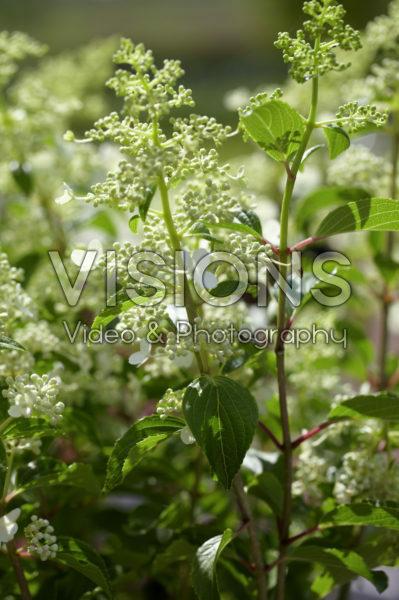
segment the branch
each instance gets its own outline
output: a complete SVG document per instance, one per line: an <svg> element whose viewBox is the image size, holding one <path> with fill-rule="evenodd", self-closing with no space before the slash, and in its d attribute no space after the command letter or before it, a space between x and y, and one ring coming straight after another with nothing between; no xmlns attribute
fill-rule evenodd
<svg viewBox="0 0 399 600"><path fill-rule="evenodd" d="M317 525L297 535L287 539L284 543L286 546L290 545L296 541L300 540L301 539L306 536L310 535L315 532L323 530L323 528L318 525Z"/></svg>
<svg viewBox="0 0 399 600"><path fill-rule="evenodd" d="M292 254L292 253L319 241L329 236L320 236L318 237L312 236L296 244L290 248L288 250L288 254Z"/></svg>
<svg viewBox="0 0 399 600"><path fill-rule="evenodd" d="M271 431L265 424L260 421L258 421L258 425L266 432L269 437L273 442L277 448L281 451L282 451L283 447L282 445L277 439Z"/></svg>
<svg viewBox="0 0 399 600"><path fill-rule="evenodd" d="M313 437L334 423L332 422L325 422L320 425L314 428L306 433L302 435L292 442L292 448L294 449L296 448L305 441Z"/></svg>
<svg viewBox="0 0 399 600"><path fill-rule="evenodd" d="M243 521L248 528L248 532L250 540L251 552L255 568L253 572L257 583L258 595L258 600L267 600L267 580L265 571L265 567L262 550L257 534L253 517L243 485L240 473L235 476L233 483L233 487L236 497L237 502Z"/></svg>

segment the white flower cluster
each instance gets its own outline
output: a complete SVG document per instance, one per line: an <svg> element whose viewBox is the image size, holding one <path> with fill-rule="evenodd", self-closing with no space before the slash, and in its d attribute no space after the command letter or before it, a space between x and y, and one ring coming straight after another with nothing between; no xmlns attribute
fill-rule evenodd
<svg viewBox="0 0 399 600"><path fill-rule="evenodd" d="M372 454L367 451L353 451L344 455L342 465L336 475L336 481L333 492L335 497L339 503L349 503L355 500L383 500L398 501L399 497L399 469L396 463L391 464L386 453L378 453Z"/></svg>
<svg viewBox="0 0 399 600"><path fill-rule="evenodd" d="M367 147L356 145L349 149L331 163L328 173L328 184L337 185L347 187L358 187L363 188L372 195L383 196L389 193L389 186L391 169L387 161L383 158L372 153Z"/></svg>
<svg viewBox="0 0 399 600"><path fill-rule="evenodd" d="M177 212L177 217L181 219L182 215L186 222L196 223L199 219L210 222L225 221L229 222L233 221L238 211L246 207L246 198L240 196L240 194L233 194L231 182L225 173L220 170L219 173L208 175L204 181L194 179L187 184L186 189L181 201L181 207ZM215 151L214 165L211 166L213 170L217 170L217 159Z"/></svg>
<svg viewBox="0 0 399 600"><path fill-rule="evenodd" d="M43 320L38 322L29 322L22 328L18 328L15 333L15 339L26 349L33 354L40 352L46 354L51 353L60 346L60 340L51 332L49 324Z"/></svg>
<svg viewBox="0 0 399 600"><path fill-rule="evenodd" d="M180 413L182 409L182 401L185 389L175 391L170 388L167 389L162 398L158 401L156 409L156 413L160 416L161 419L166 419L170 415L176 413Z"/></svg>
<svg viewBox="0 0 399 600"><path fill-rule="evenodd" d="M46 374L42 376L35 373L29 376L28 374L18 375L14 378L8 377L6 381L9 387L1 393L7 398L10 404L8 414L12 417L22 417L40 416L44 415L49 417L51 423L56 425L62 418L62 412L65 405L61 402L56 402L56 398L60 385L60 380L54 377L50 378Z"/></svg>
<svg viewBox="0 0 399 600"><path fill-rule="evenodd" d="M23 276L22 270L11 266L6 253L0 253L0 322L28 316L32 317L32 305L31 300L22 287L19 281Z"/></svg>
<svg viewBox="0 0 399 600"><path fill-rule="evenodd" d="M28 551L32 554L38 555L41 560L45 561L51 558L55 558L58 548L56 536L54 534L54 528L50 525L48 520L40 518L36 515L31 515L31 523L25 527L24 531L28 546Z"/></svg>

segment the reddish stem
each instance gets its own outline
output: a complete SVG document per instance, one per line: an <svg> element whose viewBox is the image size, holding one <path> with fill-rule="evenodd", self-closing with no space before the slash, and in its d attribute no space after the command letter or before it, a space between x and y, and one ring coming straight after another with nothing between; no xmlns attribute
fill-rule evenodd
<svg viewBox="0 0 399 600"><path fill-rule="evenodd" d="M290 254L295 251L297 251L311 244L321 240L328 236L324 236L316 237L312 236L300 242L288 249L288 254Z"/></svg>
<svg viewBox="0 0 399 600"><path fill-rule="evenodd" d="M320 425L316 427L299 437L295 440L292 443L292 447L293 449L297 448L300 444L316 435L320 432L328 427L334 423L331 422L325 422Z"/></svg>
<svg viewBox="0 0 399 600"><path fill-rule="evenodd" d="M269 437L273 442L277 448L281 451L283 448L282 444L279 442L275 436L267 426L260 421L258 421L258 425L266 432Z"/></svg>
<svg viewBox="0 0 399 600"><path fill-rule="evenodd" d="M272 251L275 255L279 256L280 252L279 248L278 248L275 246L268 240L264 238L263 237L260 241L264 244L267 245L265 244L269 245Z"/></svg>
<svg viewBox="0 0 399 600"><path fill-rule="evenodd" d="M321 530L323 529L321 527L317 525L297 535L292 537L285 540L284 545L288 546L304 537Z"/></svg>

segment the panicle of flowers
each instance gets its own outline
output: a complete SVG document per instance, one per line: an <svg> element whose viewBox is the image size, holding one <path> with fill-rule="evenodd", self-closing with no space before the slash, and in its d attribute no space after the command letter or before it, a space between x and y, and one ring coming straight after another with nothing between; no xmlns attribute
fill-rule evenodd
<svg viewBox="0 0 399 600"><path fill-rule="evenodd" d="M344 22L346 12L343 6L334 0L311 0L304 3L303 11L311 18L304 23L303 30L298 30L296 38L292 38L287 32L280 33L275 44L283 53L284 62L291 64L290 75L299 83L303 83L314 76L321 75L333 70L341 71L349 67L350 63L339 62L336 53L337 48L347 51L361 49L360 33Z"/></svg>
<svg viewBox="0 0 399 600"><path fill-rule="evenodd" d="M194 174L216 172L220 169L216 149L205 149L203 144L221 145L231 129L218 123L215 119L197 115L169 119L172 132L167 136L162 129L163 119L175 108L183 105L194 106L190 91L180 86L176 89L176 82L183 72L178 61L165 60L161 69L156 68L151 51L147 51L142 44L134 46L131 41L124 39L114 59L117 64L129 65L129 70L119 69L109 83L118 96L124 97L124 106L120 115L115 112L97 121L92 129L85 134L88 140L102 142L109 140L119 145L121 153L128 157L121 160L116 170L108 173L106 180L93 186L84 199L97 205L105 204L125 210L133 211L147 203L155 194L161 177L170 186L185 180Z"/></svg>
<svg viewBox="0 0 399 600"><path fill-rule="evenodd" d="M9 81L17 70L19 62L24 61L28 56L38 57L42 56L46 51L46 46L36 41L24 33L18 32L10 32L4 31L0 33L0 87L4 87Z"/></svg>
<svg viewBox="0 0 399 600"><path fill-rule="evenodd" d="M161 399L157 402L156 412L160 417L162 419L166 419L169 415L177 413L181 413L182 409L182 400L184 395L185 389L177 390L173 390L170 388L168 388Z"/></svg>
<svg viewBox="0 0 399 600"><path fill-rule="evenodd" d="M371 74L366 78L365 87L372 98L378 101L386 101L392 99L397 94L399 87L399 52L396 57L387 57L382 60L380 64L374 64L371 68Z"/></svg>
<svg viewBox="0 0 399 600"><path fill-rule="evenodd" d="M357 145L350 148L330 164L327 176L328 184L350 187L359 187L364 189L372 195L379 195L383 196L389 194L389 190L391 171L391 167L388 162L382 157L376 155L365 146Z"/></svg>
<svg viewBox="0 0 399 600"><path fill-rule="evenodd" d="M58 423L62 418L62 412L65 405L61 402L56 402L56 398L59 390L60 384L59 378L54 377L50 377L46 374L41 376L35 373L31 375L25 374L14 377L7 377L6 381L8 388L2 392L4 397L8 399L10 405L8 413L11 417L15 417L48 416L52 424Z"/></svg>
<svg viewBox="0 0 399 600"><path fill-rule="evenodd" d="M386 124L388 116L388 111L382 112L378 111L376 106L372 105L362 105L355 101L353 102L349 102L339 108L336 115L338 123L348 130L351 133L355 133L370 125L380 127Z"/></svg>
<svg viewBox="0 0 399 600"><path fill-rule="evenodd" d="M399 0L393 0L389 5L387 14L381 15L372 21L367 26L364 41L365 48L387 51L397 51L398 47L399 25Z"/></svg>
<svg viewBox="0 0 399 600"><path fill-rule="evenodd" d="M49 523L47 519L40 518L36 515L31 515L31 522L25 527L24 532L27 542L27 548L30 553L38 556L43 561L55 558L58 550L57 538L54 534L54 528Z"/></svg>

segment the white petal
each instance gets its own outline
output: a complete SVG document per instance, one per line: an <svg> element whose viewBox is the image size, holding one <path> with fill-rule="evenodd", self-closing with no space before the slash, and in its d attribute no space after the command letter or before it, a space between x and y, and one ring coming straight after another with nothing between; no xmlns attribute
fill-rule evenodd
<svg viewBox="0 0 399 600"><path fill-rule="evenodd" d="M181 430L180 435L180 437L182 442L187 445L193 444L195 441L195 439L191 432L191 431L188 426L186 426Z"/></svg>
<svg viewBox="0 0 399 600"><path fill-rule="evenodd" d="M56 198L55 201L56 203L61 205L64 204L68 203L69 201L73 199L74 195L72 189L66 184L64 184L64 190L63 194Z"/></svg>
<svg viewBox="0 0 399 600"><path fill-rule="evenodd" d="M94 256L94 249L89 252L84 250L78 249L74 249L71 254L71 259L73 263L80 267L81 272L85 272L90 271L94 265L98 257L98 252L99 251L95 251L97 254Z"/></svg>
<svg viewBox="0 0 399 600"><path fill-rule="evenodd" d="M145 354L143 355L150 356L151 354L151 350L152 346L150 342L145 338L140 341L140 353Z"/></svg>
<svg viewBox="0 0 399 600"><path fill-rule="evenodd" d="M97 239L94 239L90 241L88 248L90 250L96 250L97 252L97 257L99 257L103 252L103 247L101 241Z"/></svg>
<svg viewBox="0 0 399 600"><path fill-rule="evenodd" d="M179 356L174 359L172 361L175 366L179 368L189 368L192 364L194 356L193 352L188 352L187 355L183 356Z"/></svg>
<svg viewBox="0 0 399 600"><path fill-rule="evenodd" d="M71 259L74 264L80 267L85 257L86 253L86 251L81 249L76 249L72 251L71 255Z"/></svg>
<svg viewBox="0 0 399 600"><path fill-rule="evenodd" d="M203 279L204 288L210 290L216 288L218 281L214 273L210 272L211 271L206 271L204 274Z"/></svg>
<svg viewBox="0 0 399 600"><path fill-rule="evenodd" d="M20 508L15 508L6 515L7 519L8 519L11 521L16 521L19 517L21 513L21 512Z"/></svg>
<svg viewBox="0 0 399 600"><path fill-rule="evenodd" d="M140 366L145 363L148 359L148 355L141 352L137 352L130 355L128 360L129 364L136 366Z"/></svg>

